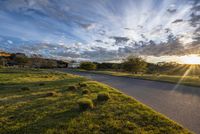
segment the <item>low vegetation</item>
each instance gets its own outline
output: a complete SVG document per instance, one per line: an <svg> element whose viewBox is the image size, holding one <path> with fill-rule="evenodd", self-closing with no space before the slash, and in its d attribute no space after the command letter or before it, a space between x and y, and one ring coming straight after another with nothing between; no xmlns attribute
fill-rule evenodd
<svg viewBox="0 0 200 134"><path fill-rule="evenodd" d="M93 109L94 107L93 101L90 99L86 98L82 98L78 100L78 102L80 110L84 111L85 110L89 109Z"/></svg>
<svg viewBox="0 0 200 134"><path fill-rule="evenodd" d="M75 85L71 85L73 86L69 86L68 89L72 91L78 90L78 87Z"/></svg>
<svg viewBox="0 0 200 134"><path fill-rule="evenodd" d="M87 87L87 84L85 83L79 83L79 85L82 89L82 87Z"/></svg>
<svg viewBox="0 0 200 134"><path fill-rule="evenodd" d="M91 92L87 89L85 89L81 92L84 94L89 94Z"/></svg>
<svg viewBox="0 0 200 134"><path fill-rule="evenodd" d="M55 97L60 95L56 92L54 91L50 91L52 92L48 92L43 96L48 97L50 97L55 96Z"/></svg>
<svg viewBox="0 0 200 134"><path fill-rule="evenodd" d="M0 134L20 134L24 133L33 134L41 134L77 133L85 133L89 134L98 133L137 133L149 133L156 134L160 133L175 134L179 133L183 134L190 133L186 129L162 115L132 98L106 85L80 77L68 74L53 71L33 69L28 69L12 70L3 68L5 69L0 69L0 115ZM98 96L109 96L109 99L103 103L97 101ZM79 90L68 90L69 86L75 86ZM20 90L24 87L27 87L32 90L24 91ZM85 90L89 90L90 94L81 94ZM80 87L81 84L86 84L87 86ZM44 83L45 84L41 86L40 83Z"/></svg>
<svg viewBox="0 0 200 134"><path fill-rule="evenodd" d="M28 87L22 87L21 90L24 91L29 91L31 89Z"/></svg>
<svg viewBox="0 0 200 134"><path fill-rule="evenodd" d="M97 95L97 100L100 101L106 101L111 98L110 97L109 93L105 92L102 92Z"/></svg>

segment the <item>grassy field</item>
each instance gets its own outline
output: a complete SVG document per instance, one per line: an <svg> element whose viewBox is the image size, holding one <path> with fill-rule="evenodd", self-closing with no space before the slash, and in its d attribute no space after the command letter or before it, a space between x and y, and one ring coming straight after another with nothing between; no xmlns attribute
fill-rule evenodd
<svg viewBox="0 0 200 134"><path fill-rule="evenodd" d="M181 85L195 86L200 87L200 76L183 76L185 77L178 75L170 75L148 74L134 74L123 72L107 71L89 71L89 72L101 74L105 74L115 76L121 76L134 78L141 79L151 80L155 81L159 81L173 83L177 83ZM73 70L76 71L82 71L86 72L83 70Z"/></svg>
<svg viewBox="0 0 200 134"><path fill-rule="evenodd" d="M150 133L155 134L159 133L174 134L185 134L189 132L178 124L170 120L164 116L156 112L132 98L123 94L117 90L103 84L80 77L68 74L46 70L26 69L16 70L18 69L0 69L0 134L39 134L43 133L50 134L74 134L83 133L87 134L104 133L132 133L141 134ZM80 102L88 102L93 105L87 109L80 109ZM110 96L106 100L102 101L102 95L106 95Z"/></svg>

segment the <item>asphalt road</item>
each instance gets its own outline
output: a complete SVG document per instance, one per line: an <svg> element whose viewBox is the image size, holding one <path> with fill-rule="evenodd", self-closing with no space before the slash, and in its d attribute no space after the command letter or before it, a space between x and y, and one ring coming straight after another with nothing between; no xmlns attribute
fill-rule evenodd
<svg viewBox="0 0 200 134"><path fill-rule="evenodd" d="M73 72L69 70L59 70L62 71L79 75L104 83L118 89L119 90L126 94L135 98L141 102L149 106L155 110L165 115L171 119L179 123L190 130L198 134L200 134L200 88L198 87L193 87L180 85L178 86L175 84L160 82L146 80L142 80L124 77L120 77L101 74L97 74L81 72Z"/></svg>

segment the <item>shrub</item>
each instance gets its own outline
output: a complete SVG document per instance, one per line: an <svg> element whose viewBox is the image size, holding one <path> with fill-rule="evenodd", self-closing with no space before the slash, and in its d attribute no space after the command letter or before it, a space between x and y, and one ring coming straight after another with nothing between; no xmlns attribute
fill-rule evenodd
<svg viewBox="0 0 200 134"><path fill-rule="evenodd" d="M73 86L69 86L68 89L72 91L77 90L77 88L74 84Z"/></svg>
<svg viewBox="0 0 200 134"><path fill-rule="evenodd" d="M21 90L24 91L29 91L31 89L28 87L22 87Z"/></svg>
<svg viewBox="0 0 200 134"><path fill-rule="evenodd" d="M39 83L39 86L44 86L46 84L44 83Z"/></svg>
<svg viewBox="0 0 200 134"><path fill-rule="evenodd" d="M82 87L87 87L87 84L85 83L79 83L79 86Z"/></svg>
<svg viewBox="0 0 200 134"><path fill-rule="evenodd" d="M97 100L100 101L106 101L111 98L110 97L109 93L103 92L101 94L100 92L97 96Z"/></svg>
<svg viewBox="0 0 200 134"><path fill-rule="evenodd" d="M84 89L82 92L82 94L89 94L90 92L88 89Z"/></svg>
<svg viewBox="0 0 200 134"><path fill-rule="evenodd" d="M78 100L79 108L81 110L93 109L94 106L92 100L91 99L83 98Z"/></svg>

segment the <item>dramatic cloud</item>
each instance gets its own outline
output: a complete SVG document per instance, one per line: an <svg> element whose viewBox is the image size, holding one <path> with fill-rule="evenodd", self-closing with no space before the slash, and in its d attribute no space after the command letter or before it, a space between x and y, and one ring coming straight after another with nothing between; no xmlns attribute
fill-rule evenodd
<svg viewBox="0 0 200 134"><path fill-rule="evenodd" d="M160 0L162 1L149 0L65 0L0 0L0 50L3 50L13 52L24 52L28 54L40 54L47 57L59 58L69 60L73 59L82 60L106 61L120 59L130 54L159 56L166 55L178 55L190 53L199 53L200 47L200 0Z"/></svg>
<svg viewBox="0 0 200 134"><path fill-rule="evenodd" d="M166 10L170 13L175 13L176 11L176 9L168 9Z"/></svg>
<svg viewBox="0 0 200 134"><path fill-rule="evenodd" d="M128 40L129 42L129 38L125 37L117 37L113 36L115 37L110 37L110 38L115 40L115 44L126 43Z"/></svg>
<svg viewBox="0 0 200 134"><path fill-rule="evenodd" d="M176 23L183 22L183 20L182 19L178 19L174 21L171 23Z"/></svg>

